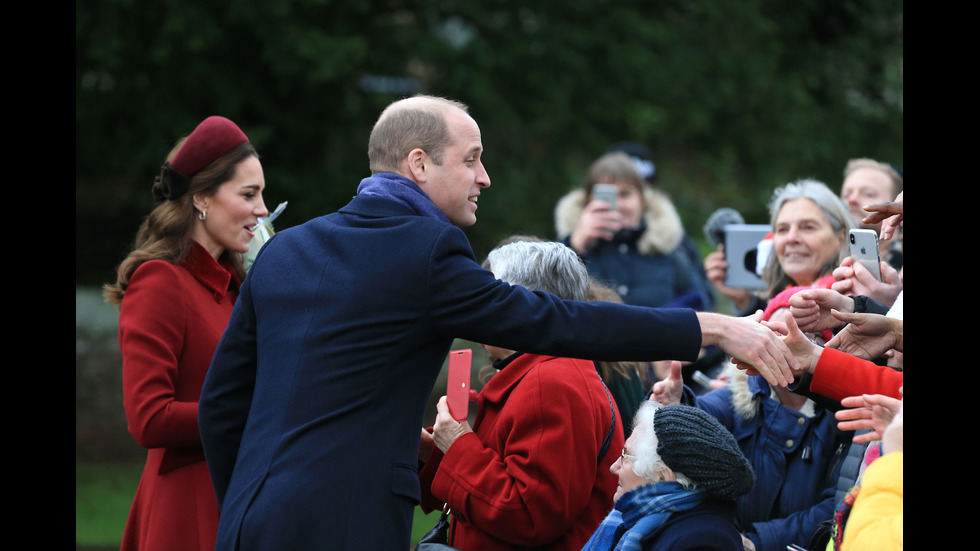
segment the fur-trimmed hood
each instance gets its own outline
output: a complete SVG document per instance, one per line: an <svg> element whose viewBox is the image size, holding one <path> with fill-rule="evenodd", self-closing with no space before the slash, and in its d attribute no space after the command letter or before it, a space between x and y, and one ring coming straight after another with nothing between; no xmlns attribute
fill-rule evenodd
<svg viewBox="0 0 980 551"><path fill-rule="evenodd" d="M751 419L759 413L759 395L768 396L772 393L772 389L762 376L755 376L751 377L743 370L731 363L726 367L724 372L728 379L728 388L731 394L731 401L733 409L737 415L743 419ZM807 400L801 412L808 416L812 416L816 405L811 400Z"/></svg>
<svg viewBox="0 0 980 551"><path fill-rule="evenodd" d="M646 185L643 196L646 207L644 218L646 230L636 245L641 254L667 254L676 249L683 239L684 231L679 215L667 195ZM570 235L577 226L585 206L585 192L581 187L572 191L559 200L555 209L555 227L558 238L563 239Z"/></svg>

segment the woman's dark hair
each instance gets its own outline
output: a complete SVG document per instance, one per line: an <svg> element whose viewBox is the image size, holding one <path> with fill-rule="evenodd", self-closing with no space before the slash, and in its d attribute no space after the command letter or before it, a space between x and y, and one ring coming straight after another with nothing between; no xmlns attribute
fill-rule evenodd
<svg viewBox="0 0 980 551"><path fill-rule="evenodd" d="M222 184L234 178L238 165L250 157L259 157L251 143L246 142L239 145L192 176L187 192L175 199L163 201L149 213L142 223L136 235L133 249L117 267L117 282L103 286L103 296L107 302L119 306L132 275L141 264L150 260L162 260L175 264L182 262L192 247L191 233L197 212L193 205L194 196L198 194L213 195ZM240 278L244 278L245 273L240 254L225 250L222 257L233 264ZM187 138L182 138L166 158L171 162Z"/></svg>

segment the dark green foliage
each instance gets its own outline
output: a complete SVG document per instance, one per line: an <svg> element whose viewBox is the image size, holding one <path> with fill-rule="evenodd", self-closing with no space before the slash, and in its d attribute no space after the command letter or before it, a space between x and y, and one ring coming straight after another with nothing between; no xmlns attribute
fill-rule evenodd
<svg viewBox="0 0 980 551"><path fill-rule="evenodd" d="M207 115L222 114L240 123L262 155L268 185L267 204L290 203L276 227L294 225L344 205L367 170L366 145L371 126L383 107L402 95L423 92L465 101L481 127L493 188L481 198L478 224L467 231L479 257L500 238L519 231L553 238L552 208L559 197L581 182L587 165L615 141L638 140L651 148L661 176L660 184L674 199L690 232L698 237L706 215L723 205L738 208L751 222L766 222L765 203L774 187L800 177L817 177L837 190L846 159L866 155L901 166L903 158L903 8L900 2L861 0L852 2L751 0L742 2L552 0L461 2L342 0L225 1L211 0L95 0L76 4L76 282L106 282L130 243L140 218L152 207L148 187L171 145Z"/></svg>

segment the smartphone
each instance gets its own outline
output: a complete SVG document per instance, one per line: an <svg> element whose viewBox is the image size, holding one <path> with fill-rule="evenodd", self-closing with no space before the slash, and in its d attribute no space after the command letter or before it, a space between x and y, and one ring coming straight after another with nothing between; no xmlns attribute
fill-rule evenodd
<svg viewBox="0 0 980 551"><path fill-rule="evenodd" d="M851 229L849 233L850 254L855 263L861 263L878 281L882 281L880 270L880 259L878 243L878 237L876 231L868 229Z"/></svg>
<svg viewBox="0 0 980 551"><path fill-rule="evenodd" d="M725 258L728 265L726 275L725 286L733 288L762 289L766 287L766 283L760 275L759 267L765 267L770 253L770 247L759 247L771 230L770 226L761 224L730 224L724 226L724 244Z"/></svg>
<svg viewBox="0 0 980 551"><path fill-rule="evenodd" d="M614 184L600 184L594 184L592 191L593 199L603 201L609 204L612 211L617 209L616 201L618 194L618 186Z"/></svg>
<svg viewBox="0 0 980 551"><path fill-rule="evenodd" d="M470 396L470 389L472 365L472 350L468 349L450 351L449 356L447 394L447 400L450 413L455 420L460 422L467 419Z"/></svg>

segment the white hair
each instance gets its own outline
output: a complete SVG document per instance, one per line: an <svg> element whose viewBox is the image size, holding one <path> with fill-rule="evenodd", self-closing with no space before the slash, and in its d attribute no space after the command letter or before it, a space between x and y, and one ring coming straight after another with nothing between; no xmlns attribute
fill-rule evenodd
<svg viewBox="0 0 980 551"><path fill-rule="evenodd" d="M556 242L516 241L491 251L487 259L487 266L497 278L515 285L520 285L530 290L548 292L562 299L583 301L587 300L589 281L587 271L582 261L574 251L563 244Z"/></svg>

